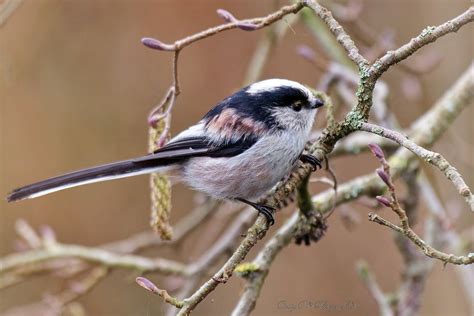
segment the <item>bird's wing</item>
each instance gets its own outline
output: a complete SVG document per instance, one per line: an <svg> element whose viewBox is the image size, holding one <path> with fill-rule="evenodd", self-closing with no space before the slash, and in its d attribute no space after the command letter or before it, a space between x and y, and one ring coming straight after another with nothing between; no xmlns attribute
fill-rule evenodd
<svg viewBox="0 0 474 316"><path fill-rule="evenodd" d="M157 163L162 164L168 164L175 163L194 157L204 156L211 157L229 157L238 155L247 150L256 143L256 139L252 138L241 138L237 140L224 142L217 144L209 141L206 137L198 136L194 137L188 137L172 141L149 155L135 159L132 161L138 164L148 163L151 164Z"/></svg>

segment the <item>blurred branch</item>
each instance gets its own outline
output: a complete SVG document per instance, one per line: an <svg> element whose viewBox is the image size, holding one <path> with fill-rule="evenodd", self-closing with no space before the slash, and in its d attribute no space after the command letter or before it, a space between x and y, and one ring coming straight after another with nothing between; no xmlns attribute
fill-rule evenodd
<svg viewBox="0 0 474 316"><path fill-rule="evenodd" d="M7 21L19 6L22 4L23 0L4 0L0 5L0 27L3 27L6 23Z"/></svg>
<svg viewBox="0 0 474 316"><path fill-rule="evenodd" d="M397 293L397 303L395 307L397 315L404 316L417 315L421 306L423 291L429 274L434 266L434 262L416 250L416 246L405 238L396 238L397 245L403 257L405 266L402 275L402 282L399 287ZM436 247L442 247L442 231L439 221L430 216L424 223L425 232L423 239Z"/></svg>
<svg viewBox="0 0 474 316"><path fill-rule="evenodd" d="M319 47L321 47L324 51L325 55L336 63L342 65L346 67L354 67L352 60L349 59L345 51L334 37L334 36L325 23L320 19L310 10L302 10L301 14L303 22L317 41ZM318 62L315 66L321 70L323 70L326 68L322 62Z"/></svg>
<svg viewBox="0 0 474 316"><path fill-rule="evenodd" d="M392 310L388 299L381 289L369 267L366 262L360 261L357 266L357 271L359 276L366 286L370 293L377 303L380 311L380 315L385 316L393 316L394 314Z"/></svg>
<svg viewBox="0 0 474 316"><path fill-rule="evenodd" d="M67 289L53 296L47 296L45 299L46 303L54 310L58 310L58 315L62 315L61 311L63 310L66 305L76 300L87 293L94 288L95 285L106 277L108 276L109 270L107 267L101 266L97 266L88 271L85 276L84 276L79 279L69 282Z"/></svg>
<svg viewBox="0 0 474 316"><path fill-rule="evenodd" d="M213 212L217 210L219 203L214 200L208 199L203 204L198 206L176 224L174 230L173 239L169 241L163 241L153 232L144 232L133 235L123 240L114 242L102 246L99 248L121 253L133 253L148 247L164 245L171 245L180 241L195 229Z"/></svg>
<svg viewBox="0 0 474 316"><path fill-rule="evenodd" d="M459 246L463 243L462 237L455 231L453 226L451 223L445 208L435 192L426 179L427 178L420 178L420 188L423 199L427 205L430 213L435 220L434 223L438 226L438 230L433 229L433 235L439 237L437 238L446 240L448 249L453 252L461 250ZM462 285L467 300L472 301L472 285L474 281L474 269L463 266L454 266L455 270L459 280ZM440 231L443 233L440 237Z"/></svg>
<svg viewBox="0 0 474 316"><path fill-rule="evenodd" d="M396 309L397 315L404 316L415 315L421 306L423 292L426 281L434 265L434 261L421 254L411 242L402 235L398 234L393 237L404 262L404 269L402 273L402 281L396 294ZM407 192L402 202L406 211L409 221L415 225L418 217L418 208L420 197L420 182L418 181L419 161L414 161L411 168L401 176L405 182ZM442 249L441 238L437 238L436 233L436 228L439 228L439 221L434 220L430 215L424 222L424 233L423 240L437 248Z"/></svg>
<svg viewBox="0 0 474 316"><path fill-rule="evenodd" d="M76 258L114 268L123 268L132 269L144 272L149 272L153 271L165 274L185 274L185 265L174 261L158 258L152 259L134 255L117 254L112 252L100 249L76 245L56 243L54 246L46 247L29 251L6 256L0 259L0 275L18 267L59 258L68 258L66 257Z"/></svg>
<svg viewBox="0 0 474 316"><path fill-rule="evenodd" d="M27 276L31 276L38 273L46 273L56 271L61 273L60 277L66 277L71 274L76 275L85 271L86 275L76 280L68 281L69 286L60 293L53 295L48 295L44 302L39 302L25 306L22 310L45 308L49 308L54 315L59 315L69 303L84 295L108 275L111 269L102 265L90 268L86 262L79 259L65 259L60 258L51 260L32 263L16 267L13 271L4 272L0 271L0 288L6 287L23 281ZM176 243L186 236L202 222L220 204L216 201L207 199L203 204L199 206L177 224L173 240L166 242L162 241L155 233L151 232L140 233L132 236L124 240L100 246L98 247L106 250L121 253L130 253L135 252L147 247L163 245ZM43 247L44 242L42 238L24 221L19 220L16 226L19 235L24 239L29 240L28 243L33 249ZM192 273L204 273L206 266L203 267L203 271L199 271L192 266L188 266L186 274L189 275ZM62 270L65 270L65 276L62 275ZM136 269L132 265L130 269Z"/></svg>
<svg viewBox="0 0 474 316"><path fill-rule="evenodd" d="M153 232L145 232L136 234L126 239L99 246L97 248L109 251L109 252L126 254L133 253L148 247L164 245L171 245L180 241L198 226L211 212L215 211L219 203L210 199L205 202L196 208L188 215L176 224L174 239L170 241L164 242ZM35 274L55 271L64 271L65 276L76 275L89 268L88 264L84 261L80 259L75 259L68 257L59 257L45 261L30 263L16 267L14 273L8 273L0 278L0 288L6 287L21 282L28 276ZM17 232L23 240L27 241L32 250L42 249L44 243L42 238L38 235L29 224L22 220L18 220L16 226ZM3 274L0 266L0 275ZM23 252L24 255L30 252Z"/></svg>
<svg viewBox="0 0 474 316"><path fill-rule="evenodd" d="M298 21L299 15L292 15L287 18L286 23L280 23L272 25L267 31L264 37L260 40L249 64L245 77L244 82L244 87L252 83L257 81L261 76L262 72L272 50L281 40L285 35L290 28Z"/></svg>
<svg viewBox="0 0 474 316"><path fill-rule="evenodd" d="M241 234L243 228L249 224L251 220L255 219L255 213L251 208L247 208L242 210L238 216L226 230L225 234L208 249L200 258L189 265L187 269L189 275L194 275L199 272L206 271L206 268L210 266L217 258L227 250L229 250Z"/></svg>
<svg viewBox="0 0 474 316"><path fill-rule="evenodd" d="M333 17L330 11L325 8L315 1L313 0L306 0L303 1L305 5L313 10L315 14L319 16L326 24L336 39L346 51L347 55L359 68L359 69L363 69L369 65L369 62L360 54L358 49L354 43L351 37L347 34L343 28Z"/></svg>

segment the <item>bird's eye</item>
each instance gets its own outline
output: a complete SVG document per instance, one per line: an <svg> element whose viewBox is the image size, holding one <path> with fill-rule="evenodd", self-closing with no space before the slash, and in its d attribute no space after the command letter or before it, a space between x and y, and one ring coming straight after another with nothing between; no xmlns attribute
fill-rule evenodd
<svg viewBox="0 0 474 316"><path fill-rule="evenodd" d="M302 108L303 105L301 101L298 101L294 103L291 106L291 107L294 111L299 112Z"/></svg>

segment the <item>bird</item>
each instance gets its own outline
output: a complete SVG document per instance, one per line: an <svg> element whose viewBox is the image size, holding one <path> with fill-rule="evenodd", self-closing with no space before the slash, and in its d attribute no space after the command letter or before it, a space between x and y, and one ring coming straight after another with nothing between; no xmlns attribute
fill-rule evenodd
<svg viewBox="0 0 474 316"><path fill-rule="evenodd" d="M264 216L271 226L274 222L273 214L274 208L268 205L258 203L258 199L271 189L283 178L289 174L299 160L311 164L314 168L321 167L320 161L314 156L303 153L318 109L325 104L321 99L316 97L309 88L295 81L275 78L252 83L219 102L196 124L178 134L162 147L155 151L144 156L76 171L41 181L14 190L6 196L8 202L34 198L58 191L86 184L152 173L169 174L175 176L190 187L217 199L227 199L241 202L251 206Z"/></svg>

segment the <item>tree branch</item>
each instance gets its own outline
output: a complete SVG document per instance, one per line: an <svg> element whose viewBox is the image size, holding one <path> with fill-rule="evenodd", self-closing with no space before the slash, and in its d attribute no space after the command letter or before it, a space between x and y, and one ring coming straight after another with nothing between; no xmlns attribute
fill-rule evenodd
<svg viewBox="0 0 474 316"><path fill-rule="evenodd" d="M373 212L369 213L369 220L390 228L404 235L409 239L424 252L426 256L444 261L442 262L462 265L461 264L467 265L468 264L474 263L474 252L466 256L456 256L452 254L446 254L430 246L416 234L410 226L409 219L405 210L400 204L394 187L390 170L390 166L385 159L383 152L379 146L372 145L371 149L374 154L379 160L382 166L383 170L378 169L377 172L378 176L384 181L390 192L391 199L377 195L377 200L383 205L392 209L398 216L400 220L400 225L398 226L390 222Z"/></svg>
<svg viewBox="0 0 474 316"><path fill-rule="evenodd" d="M417 139L422 146L429 147L434 144L463 109L472 103L473 96L471 92L474 88L474 84L467 75L463 75L458 80L429 111L412 124L410 135L413 139ZM335 204L339 205L357 199L362 196L375 196L383 193L386 187L377 175L370 174L358 177L339 186ZM258 264L252 278L248 279L245 289L239 301L234 309L234 313L242 311L243 315L253 309L267 274L266 272L260 272ZM281 235L284 231L286 236L291 236L298 225L299 214L295 213L288 221L292 223L292 229L285 224L279 229L277 234L270 239L257 256L267 251L271 253L269 257L269 265L277 254L272 252L279 252L282 248L269 246L282 243L277 241L285 240ZM410 162L417 157L407 150L398 150L389 160L393 178L397 177L410 166ZM333 207L334 195L334 190L326 190L313 197L313 204L317 212L324 214ZM278 235L278 240L273 239Z"/></svg>
<svg viewBox="0 0 474 316"><path fill-rule="evenodd" d="M185 267L183 264L170 260L159 258L152 259L134 255L118 254L101 249L82 246L57 243L53 246L41 249L37 249L21 253L13 254L3 257L0 261L0 275L17 267L33 264L53 259L70 257L77 258L87 261L97 263L109 267L133 269L144 272L149 272L153 271L165 274L176 274L181 275L185 274Z"/></svg>
<svg viewBox="0 0 474 316"><path fill-rule="evenodd" d="M388 299L384 293L381 289L369 267L366 262L359 262L357 266L357 272L372 296L378 304L380 312L380 315L385 316L393 316L394 314L390 306Z"/></svg>
<svg viewBox="0 0 474 316"><path fill-rule="evenodd" d="M427 26L417 37L412 38L410 42L393 51L388 52L382 57L375 62L370 71L370 76L375 79L381 76L391 66L405 59L424 46L435 41L441 37L449 33L456 32L464 25L473 21L474 21L474 6L472 6L457 17L438 26Z"/></svg>
<svg viewBox="0 0 474 316"><path fill-rule="evenodd" d="M463 179L460 173L440 154L426 149L418 145L411 141L403 135L395 131L384 128L383 127L368 123L362 123L360 130L372 133L392 140L403 146L422 159L438 168L453 184L461 196L463 196L473 212L474 210L474 196L468 186Z"/></svg>
<svg viewBox="0 0 474 316"><path fill-rule="evenodd" d="M240 20L233 19L232 22L216 26L176 41L172 44L167 44L152 38L143 38L142 41L144 45L154 49L166 51L179 51L185 47L195 42L212 36L224 31L238 28L249 31L258 30L274 23L282 19L286 15L296 13L301 10L304 6L303 2L299 1L297 3L285 6L278 10L264 17L250 19ZM230 14L229 12L222 10L224 19L230 22L232 19L224 15Z"/></svg>

